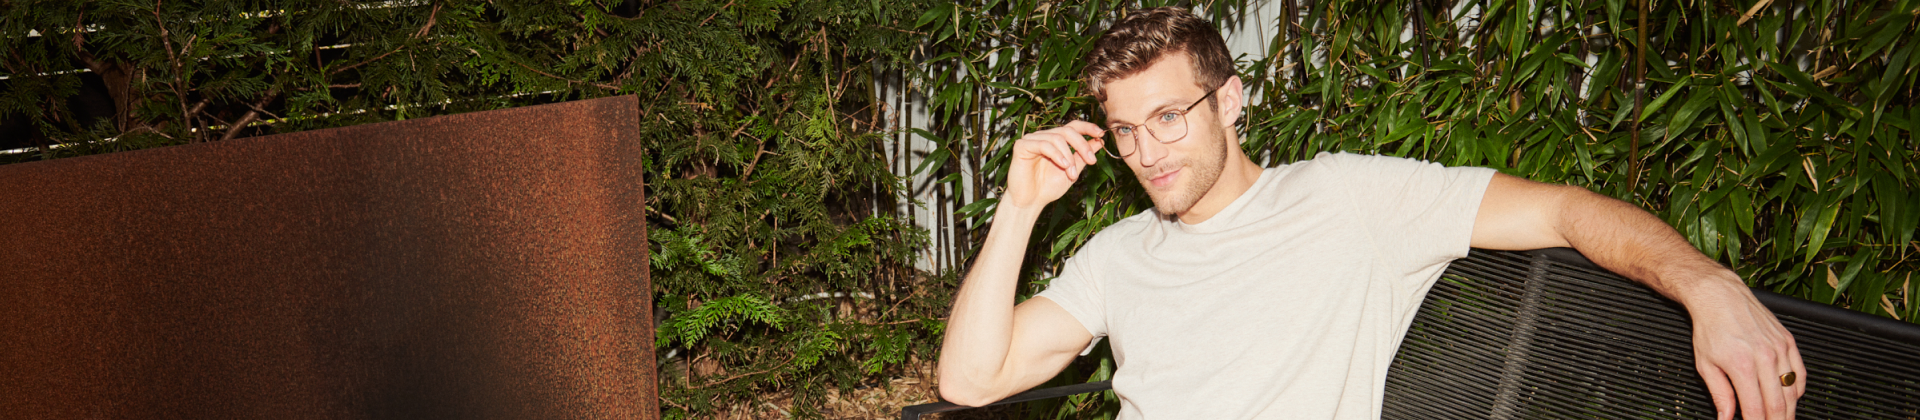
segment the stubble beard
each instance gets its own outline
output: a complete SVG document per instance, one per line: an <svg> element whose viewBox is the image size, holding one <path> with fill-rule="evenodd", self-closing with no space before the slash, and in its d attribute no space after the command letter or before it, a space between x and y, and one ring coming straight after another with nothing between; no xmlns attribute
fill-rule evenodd
<svg viewBox="0 0 1920 420"><path fill-rule="evenodd" d="M1163 193L1147 188L1150 198L1154 203L1156 211L1163 219L1173 220L1193 207L1214 186L1224 169L1226 154L1220 147L1206 148L1208 155L1196 156L1182 160L1183 168L1189 171L1186 175L1192 178L1182 187L1176 187L1174 191ZM1151 185L1149 180L1142 177L1140 181L1142 185Z"/></svg>

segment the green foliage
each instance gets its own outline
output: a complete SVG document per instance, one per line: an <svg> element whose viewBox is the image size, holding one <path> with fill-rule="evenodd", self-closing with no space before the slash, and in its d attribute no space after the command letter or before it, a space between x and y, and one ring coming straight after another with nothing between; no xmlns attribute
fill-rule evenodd
<svg viewBox="0 0 1920 420"><path fill-rule="evenodd" d="M1325 27L1326 35L1274 40L1279 49L1330 50L1323 62L1304 60L1292 74L1259 71L1279 67L1271 60L1248 63L1255 88L1271 97L1248 111L1247 150L1272 162L1303 158L1320 151L1340 150L1417 157L1454 165L1488 166L1532 179L1581 185L1640 205L1663 217L1706 254L1732 266L1755 286L1911 321L1917 313L1906 278L1920 268L1911 258L1920 248L1912 239L1920 218L1907 210L1920 204L1912 195L1920 149L1913 136L1915 95L1913 2L1773 4L1752 11L1707 3L1657 3L1642 23L1635 12L1612 3L1563 1L1535 3L1461 2L1486 11L1477 23L1435 11L1458 10L1458 4L1433 5L1422 20L1412 8L1386 9L1355 3L1334 3L1304 18L1303 27ZM1636 112L1634 30L1647 32L1645 94ZM1397 35L1418 20L1428 29L1406 42Z"/></svg>
<svg viewBox="0 0 1920 420"><path fill-rule="evenodd" d="M739 295L710 301L695 309L682 312L668 322L657 326L656 348L666 348L677 343L699 343L706 339L715 329L725 323L733 322L762 324L777 330L784 330L791 317L784 309L759 296L749 295ZM737 330L740 325L730 325L730 330Z"/></svg>
<svg viewBox="0 0 1920 420"><path fill-rule="evenodd" d="M1298 11L1299 21L1278 23L1269 56L1240 62L1243 78L1262 99L1247 110L1244 148L1264 164L1280 164L1332 150L1417 157L1452 165L1486 166L1538 180L1582 185L1640 204L1667 219L1708 255L1728 263L1757 284L1826 302L1842 298L1826 281L1829 268L1843 287L1860 274L1881 278L1853 296L1861 311L1906 316L1905 294L1886 281L1913 273L1920 202L1911 195L1920 145L1914 141L1916 71L1914 2L1774 4L1747 15L1722 4L1657 4L1644 25L1617 2L1460 2L1385 7L1369 2L1328 2ZM996 146L1027 132L1094 115L1091 105L1072 80L1088 42L1132 4L1103 1L1072 4L1015 1L935 7L918 20L935 41L925 83L942 145L955 156L979 159L989 186L1004 182L1005 149ZM1101 226L1145 209L1134 179L1117 163L1097 166L1038 229L1034 252L1043 274ZM1645 105L1635 114L1633 40L1629 33L1649 28ZM1209 10L1217 22L1234 22L1245 5L1222 1ZM977 223L990 218L992 198L965 207ZM1451 11L1485 10L1476 20ZM1402 32L1425 28L1404 41Z"/></svg>
<svg viewBox="0 0 1920 420"><path fill-rule="evenodd" d="M791 393L797 415L814 417L827 388L872 384L912 360L929 360L953 279L918 275L912 268L916 252L926 244L925 233L890 214L904 185L880 158L880 123L875 74L902 68L919 40L906 34L925 3L821 0L645 1L440 1L344 2L322 1L0 1L0 66L9 77L0 88L0 116L45 152L9 159L34 160L616 95L638 95L647 162L648 204L664 413L667 418L706 417L730 406L757 404L770 394Z"/></svg>

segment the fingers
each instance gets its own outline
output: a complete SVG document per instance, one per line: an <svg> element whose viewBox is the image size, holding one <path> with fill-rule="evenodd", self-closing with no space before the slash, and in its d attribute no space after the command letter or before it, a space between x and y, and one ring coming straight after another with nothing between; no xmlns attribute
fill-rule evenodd
<svg viewBox="0 0 1920 420"><path fill-rule="evenodd" d="M1753 373L1751 368L1725 371L1738 397L1738 404L1742 420L1767 420L1766 400L1762 395L1762 385L1757 381L1761 381Z"/></svg>
<svg viewBox="0 0 1920 420"><path fill-rule="evenodd" d="M1085 164L1090 165L1097 163L1098 150L1103 146L1104 129L1089 122L1078 120L1074 120L1059 128L1067 131L1066 136L1070 139L1069 143L1078 151Z"/></svg>
<svg viewBox="0 0 1920 420"><path fill-rule="evenodd" d="M1792 338L1791 333L1783 330L1782 333L1787 344L1786 367L1797 376L1795 383L1785 389L1786 407L1786 418L1792 418L1797 415L1797 402L1804 394L1810 378L1801 358L1796 342Z"/></svg>
<svg viewBox="0 0 1920 420"><path fill-rule="evenodd" d="M1075 121L1064 126L1032 133L1022 138L1022 143L1028 143L1026 148L1039 156L1044 157L1054 166L1067 174L1068 179L1076 181L1085 166L1097 163L1098 150L1104 143L1096 137L1104 133L1100 128L1084 121ZM1085 137L1096 136L1091 140Z"/></svg>
<svg viewBox="0 0 1920 420"><path fill-rule="evenodd" d="M1716 410L1716 420L1732 420L1737 402L1734 388L1723 372L1706 360L1700 358L1697 362L1697 368L1701 374L1707 386Z"/></svg>
<svg viewBox="0 0 1920 420"><path fill-rule="evenodd" d="M1770 378L1760 378L1766 405L1768 419L1792 419L1792 412L1795 401L1791 397L1793 387L1781 384L1781 377L1791 370L1783 364L1774 371L1781 373ZM1796 374L1796 387L1798 384L1798 379Z"/></svg>
<svg viewBox="0 0 1920 420"><path fill-rule="evenodd" d="M1104 128L1090 122L1079 120L1074 120L1063 126L1085 136L1098 138L1104 135Z"/></svg>
<svg viewBox="0 0 1920 420"><path fill-rule="evenodd" d="M1082 159L1073 149L1072 144L1079 142L1070 141L1050 141L1046 143L1047 147L1053 150L1052 156L1056 156L1053 162L1056 166L1066 172L1069 179L1077 181L1079 173L1084 165Z"/></svg>
<svg viewBox="0 0 1920 420"><path fill-rule="evenodd" d="M1788 349L1788 359L1791 367L1798 377L1791 394L1789 415L1797 411L1797 400L1805 395L1807 385L1811 379L1808 371L1805 367L1795 341L1790 332L1785 332Z"/></svg>
<svg viewBox="0 0 1920 420"><path fill-rule="evenodd" d="M1804 376L1795 363L1797 348L1782 353L1778 348L1755 348L1749 356L1729 360L1732 364L1715 368L1725 374L1724 379L1731 383L1737 397L1742 419L1751 420L1768 420L1791 419L1799 396L1804 388ZM1794 372L1795 382L1791 386L1783 385L1783 376L1789 372ZM1726 409L1722 404L1721 396L1715 394L1716 405Z"/></svg>
<svg viewBox="0 0 1920 420"><path fill-rule="evenodd" d="M1695 316L1695 345L1697 366L1712 395L1720 420L1730 419L1737 408L1741 419L1756 420L1792 419L1797 409L1797 399L1804 395L1808 380L1804 364L1792 335L1771 312L1740 285L1734 284L1728 293L1698 293L1700 305L1688 308ZM1790 373L1796 376L1791 384L1784 384L1783 376Z"/></svg>
<svg viewBox="0 0 1920 420"><path fill-rule="evenodd" d="M1788 418L1788 403L1786 394L1791 388L1782 384L1782 376L1789 371L1787 365L1777 356L1760 358L1756 367L1756 386L1759 391L1764 411L1758 412L1764 415L1748 415L1749 418L1762 418L1771 420Z"/></svg>
<svg viewBox="0 0 1920 420"><path fill-rule="evenodd" d="M1750 357L1735 359L1736 365L1731 366L1734 374L1729 376L1740 396L1743 419L1762 420L1785 419L1787 415L1787 403L1785 394L1790 388L1782 384L1784 374L1791 370L1783 354L1776 349L1764 346L1753 348Z"/></svg>
<svg viewBox="0 0 1920 420"><path fill-rule="evenodd" d="M1072 170L1072 162L1077 161L1077 157L1070 159L1071 153L1058 142L1048 139L1043 136L1030 135L1022 140L1021 149L1031 153L1031 158L1036 158L1046 162L1045 166L1054 168L1064 172L1068 179L1074 179L1078 176ZM1036 172L1037 175L1046 173L1046 171Z"/></svg>
<svg viewBox="0 0 1920 420"><path fill-rule="evenodd" d="M1799 363L1797 349L1788 348L1784 354L1765 349L1758 349L1747 357L1720 360L1731 364L1720 364L1705 358L1697 359L1697 365L1712 397L1720 420L1732 419L1734 408L1738 408L1740 418L1746 420L1772 420L1793 418L1799 396L1804 393L1804 375ZM1794 372L1796 377L1793 386L1782 385L1782 376L1788 372Z"/></svg>
<svg viewBox="0 0 1920 420"><path fill-rule="evenodd" d="M1790 332L1783 327L1774 316L1756 301L1753 305L1760 316L1772 328L1760 327L1764 330L1771 330L1771 339L1756 349L1753 362L1756 369L1756 378L1765 407L1765 419L1794 419L1798 399L1803 393L1808 379L1796 345ZM1792 384L1786 384L1784 376L1790 374L1794 376Z"/></svg>

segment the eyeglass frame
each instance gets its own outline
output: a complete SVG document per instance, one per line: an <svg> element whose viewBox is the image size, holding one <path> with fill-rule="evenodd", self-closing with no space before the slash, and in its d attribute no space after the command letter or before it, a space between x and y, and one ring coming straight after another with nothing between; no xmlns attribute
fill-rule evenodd
<svg viewBox="0 0 1920 420"><path fill-rule="evenodd" d="M1134 135L1136 147L1134 152L1138 152L1139 136L1137 130L1144 129L1149 133L1161 144L1170 144L1178 142L1191 134L1190 125L1184 127L1189 129L1179 137L1169 140L1163 139L1146 124L1129 124L1131 125L1111 126L1107 127L1107 133L1114 138L1111 140L1114 144L1112 148L1102 147L1102 152L1113 158L1122 159L1129 157L1134 153L1118 154L1114 153L1113 149L1118 149L1120 141L1118 131L1123 128L1136 131ZM1190 124L1185 118L1199 104L1215 97L1217 88L1208 91L1203 97L1198 99L1178 113L1183 125Z"/></svg>

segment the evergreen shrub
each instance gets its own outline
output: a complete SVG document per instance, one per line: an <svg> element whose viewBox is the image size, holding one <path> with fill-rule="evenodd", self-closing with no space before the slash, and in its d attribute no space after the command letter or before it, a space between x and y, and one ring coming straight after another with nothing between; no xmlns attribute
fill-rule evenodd
<svg viewBox="0 0 1920 420"><path fill-rule="evenodd" d="M794 414L814 417L827 391L875 384L868 379L895 376L912 360L930 360L952 282L911 268L927 234L892 213L904 185L880 157L882 114L874 75L911 65L910 55L920 42L909 29L926 5L917 1L431 1L61 1L0 1L0 136L3 149L28 148L7 161L38 160L616 95L638 95L647 149L648 210L658 331L661 404L666 418L708 417L731 407L757 406L780 393L791 397Z"/></svg>

